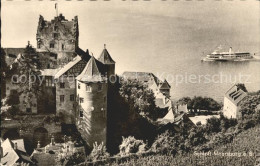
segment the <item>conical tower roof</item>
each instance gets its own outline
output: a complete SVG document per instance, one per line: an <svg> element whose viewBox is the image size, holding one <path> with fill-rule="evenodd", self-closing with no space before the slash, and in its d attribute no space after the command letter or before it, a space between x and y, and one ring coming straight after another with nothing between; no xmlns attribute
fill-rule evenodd
<svg viewBox="0 0 260 166"><path fill-rule="evenodd" d="M106 48L106 46L104 43L104 48L99 58L97 59L104 64L115 64L115 62L110 55Z"/></svg>
<svg viewBox="0 0 260 166"><path fill-rule="evenodd" d="M83 82L97 82L104 81L104 79L101 75L101 73L100 73L96 63L96 60L93 55L92 55L86 66L83 70L81 74L77 76L77 78L76 79Z"/></svg>

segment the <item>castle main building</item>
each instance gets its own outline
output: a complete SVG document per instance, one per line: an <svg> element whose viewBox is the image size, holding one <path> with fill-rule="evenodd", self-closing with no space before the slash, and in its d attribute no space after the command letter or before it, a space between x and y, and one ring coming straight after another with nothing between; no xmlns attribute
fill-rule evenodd
<svg viewBox="0 0 260 166"><path fill-rule="evenodd" d="M78 47L79 39L78 19L76 15L70 22L61 14L50 21L46 21L42 15L39 19L36 37L37 43L36 51L39 56L41 72L41 77L43 78L43 82L42 86L43 92L42 96L37 96L33 108L27 108L32 106L29 106L24 103L20 103L20 110L29 114L31 113L38 114L54 113L59 116L64 124L76 124L82 136L90 147L96 142L99 144L102 142L106 145L107 133L107 115L110 111L107 105L109 101L109 77L115 74L115 62L110 55L105 46L99 58L97 60L93 55L89 55L89 50L84 51ZM23 49L16 49L6 48L5 51L10 67L23 53ZM6 82L6 94L7 96L14 91L19 92L19 86L11 81L10 80ZM18 54L16 55L9 56L9 53Z"/></svg>

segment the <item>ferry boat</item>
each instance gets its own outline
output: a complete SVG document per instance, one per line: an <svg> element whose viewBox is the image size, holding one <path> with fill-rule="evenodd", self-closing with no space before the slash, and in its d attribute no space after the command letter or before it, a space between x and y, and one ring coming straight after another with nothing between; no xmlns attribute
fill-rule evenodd
<svg viewBox="0 0 260 166"><path fill-rule="evenodd" d="M253 55L252 57L249 52L233 52L232 47L230 47L229 52L223 52L215 51L210 54L209 54L202 60L205 61L245 61L253 59Z"/></svg>

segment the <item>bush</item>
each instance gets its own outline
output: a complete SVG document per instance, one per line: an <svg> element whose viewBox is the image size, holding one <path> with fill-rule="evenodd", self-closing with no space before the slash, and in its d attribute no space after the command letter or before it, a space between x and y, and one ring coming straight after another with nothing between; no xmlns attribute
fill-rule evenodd
<svg viewBox="0 0 260 166"><path fill-rule="evenodd" d="M174 137L170 135L169 131L167 131L158 136L156 140L154 142L151 147L151 151L156 152L154 153L167 154L174 154L176 153L175 142Z"/></svg>
<svg viewBox="0 0 260 166"><path fill-rule="evenodd" d="M142 140L138 140L133 137L134 136L130 136L126 138L123 137L123 139L122 143L119 147L120 151L120 154L121 156L126 155L133 153L142 153L146 151L147 149L147 144Z"/></svg>
<svg viewBox="0 0 260 166"><path fill-rule="evenodd" d="M106 148L106 147L103 143L103 141L99 146L96 141L93 145L93 149L89 156L89 159L93 161L101 160L106 159L109 157L109 153L107 153Z"/></svg>

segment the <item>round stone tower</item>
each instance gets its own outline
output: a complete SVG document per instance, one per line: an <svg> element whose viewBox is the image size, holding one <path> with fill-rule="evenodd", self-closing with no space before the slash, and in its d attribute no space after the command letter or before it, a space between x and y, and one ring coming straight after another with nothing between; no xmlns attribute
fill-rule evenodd
<svg viewBox="0 0 260 166"><path fill-rule="evenodd" d="M107 79L103 76L101 74L96 64L96 59L92 56L88 62L86 66L80 75L76 79L76 91L78 103L78 108L76 122L80 132L86 141L91 148L96 141L98 144L102 143L106 144L107 134Z"/></svg>

